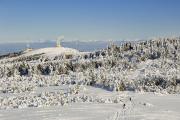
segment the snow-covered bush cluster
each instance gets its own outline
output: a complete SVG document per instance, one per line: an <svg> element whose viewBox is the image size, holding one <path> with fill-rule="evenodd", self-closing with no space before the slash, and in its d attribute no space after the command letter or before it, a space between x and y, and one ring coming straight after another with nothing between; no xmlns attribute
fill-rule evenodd
<svg viewBox="0 0 180 120"><path fill-rule="evenodd" d="M73 85L78 84L76 85L85 84L81 76L82 76L82 73L73 73L70 75L63 74L61 75L55 75L51 76L37 75L28 77L26 76L21 76L11 77L1 78L0 81L0 93L15 93L32 92L39 87L57 86L64 85Z"/></svg>
<svg viewBox="0 0 180 120"><path fill-rule="evenodd" d="M31 95L19 96L6 97L0 98L0 103L1 109L13 108L17 108L34 107L49 106L54 105L64 105L64 104L69 102L70 101L74 101L70 99L68 102L68 98L69 99L68 95L71 94L76 94L78 91L78 89L68 89L70 90L66 93L58 92L43 92L39 94L35 95Z"/></svg>
<svg viewBox="0 0 180 120"><path fill-rule="evenodd" d="M54 86L69 85L81 85L97 87L102 88L106 90L113 91L134 91L155 92L176 93L180 93L180 38L158 38L160 39L148 40L148 41L130 42L124 43L120 46L112 45L105 49L98 51L87 53L82 53L75 55L67 55L51 57L44 56L43 54L36 54L28 56L23 56L23 52L15 56L11 56L0 57L0 94L13 93L21 93L28 92L33 93L37 88L42 87ZM10 106L11 101L17 101L16 104L21 101L21 103L25 99L28 101L40 100L41 102L37 105L46 104L42 102L43 100L38 94L34 96L26 97L15 97L1 98L1 105ZM60 93L53 93L55 97L53 99L59 99ZM54 104L58 104L61 102L58 100L58 103L51 103ZM30 105L29 103L26 103L26 107ZM5 103L2 101L6 101Z"/></svg>
<svg viewBox="0 0 180 120"><path fill-rule="evenodd" d="M91 103L122 103L123 99L120 97L119 96L110 98L106 98L95 96L80 94L78 96L78 94L80 90L80 86L76 85L68 89L67 92L62 91L54 92L43 92L39 94L22 95L16 96L8 96L0 98L0 109L6 109L19 108L36 107L53 106L60 105L64 105L72 103L78 103L76 102L82 103L86 102Z"/></svg>

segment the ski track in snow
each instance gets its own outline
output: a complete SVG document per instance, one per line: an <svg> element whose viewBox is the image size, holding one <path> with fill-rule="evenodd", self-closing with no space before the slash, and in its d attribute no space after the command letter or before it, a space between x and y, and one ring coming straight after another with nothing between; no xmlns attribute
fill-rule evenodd
<svg viewBox="0 0 180 120"><path fill-rule="evenodd" d="M141 95L136 93L135 92L135 97L136 95L134 102L136 103L128 102L131 104L126 103L127 107L126 109L121 108L116 111L112 116L108 117L108 119L106 120L179 120L180 118L180 105L179 107L180 101L179 102L180 95L163 95L165 96L158 95L154 95L151 93L146 93ZM145 101L147 102L142 102ZM154 104L151 104L152 103Z"/></svg>

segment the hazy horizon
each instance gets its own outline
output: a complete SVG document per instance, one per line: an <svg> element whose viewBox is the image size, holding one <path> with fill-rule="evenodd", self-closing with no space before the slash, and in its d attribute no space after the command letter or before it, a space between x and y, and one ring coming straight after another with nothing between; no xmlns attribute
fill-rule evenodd
<svg viewBox="0 0 180 120"><path fill-rule="evenodd" d="M2 55L10 53L22 51L27 49L27 47L30 48L36 49L50 47L54 47L56 46L56 42L54 41L45 41L43 42L34 42L28 43L24 42L18 43L0 43L0 55ZM110 44L109 41L93 41L89 42L77 41L76 42L72 41L62 41L61 44L64 47L72 48L76 49L80 51L87 52L99 50L106 48ZM122 45L120 44L123 43L123 41L114 41L114 44L118 45Z"/></svg>

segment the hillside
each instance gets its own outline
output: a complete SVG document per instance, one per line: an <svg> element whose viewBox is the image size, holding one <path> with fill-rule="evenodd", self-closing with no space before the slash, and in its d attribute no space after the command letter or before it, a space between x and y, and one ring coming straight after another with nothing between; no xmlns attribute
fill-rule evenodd
<svg viewBox="0 0 180 120"><path fill-rule="evenodd" d="M46 77L47 75L50 77L61 75L71 76L71 74L75 74L75 78L80 74L82 75L82 78L76 78L81 84L96 86L99 86L106 89L119 91L123 90L140 91L160 92L164 91L171 93L175 93L180 91L179 86L180 81L179 70L179 55L180 51L179 44L179 38L175 39L164 39L152 40L143 42L135 43L126 43L120 46L113 45L104 50L87 53L80 53L76 50L68 48L45 48L32 51L23 54L18 57L4 59L0 61L1 63L0 69L1 69L0 77L14 77L18 75L33 79L32 76L37 75L44 75L41 77ZM72 54L69 56L63 56L63 54Z"/></svg>
<svg viewBox="0 0 180 120"><path fill-rule="evenodd" d="M180 42L180 38L165 38L161 39L157 39L137 42L129 42L125 43L120 46L117 46L113 44L107 48L98 51L90 52L80 52L76 50L68 48L46 48L25 52L15 56L6 56L0 60L0 109L36 107L55 106L63 106L67 104L84 103L98 103L104 104L109 103L122 105L131 98L131 95L124 95L118 94L125 91L141 93L144 92L152 92L158 94L179 94L180 92ZM97 88L105 91L95 95Z"/></svg>

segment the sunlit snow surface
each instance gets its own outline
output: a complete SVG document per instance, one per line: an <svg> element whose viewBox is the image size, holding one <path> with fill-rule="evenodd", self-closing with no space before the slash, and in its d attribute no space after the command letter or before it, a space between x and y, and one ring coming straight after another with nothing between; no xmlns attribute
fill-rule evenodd
<svg viewBox="0 0 180 120"><path fill-rule="evenodd" d="M78 54L79 52L80 51L71 48L59 47L52 47L50 48L43 48L35 50L33 50L24 54L24 56L29 56L39 54L44 54L46 56L51 57L67 54Z"/></svg>
<svg viewBox="0 0 180 120"><path fill-rule="evenodd" d="M169 95L149 93L144 93L122 92L112 92L108 91L98 88L88 87L84 87L86 88L80 92L83 94L95 96L100 96L105 98L108 97L119 96L124 97L123 103L78 103L70 104L63 106L42 107L38 108L13 109L5 110L0 110L0 119L3 120L40 120L38 119L45 120L179 120L180 118L180 95ZM56 87L48 89L45 88L46 91L52 91L60 89L66 91L66 87L68 86L64 86L64 88L60 87ZM129 101L129 97L131 97L133 101ZM123 110L123 104L126 104L126 106Z"/></svg>

